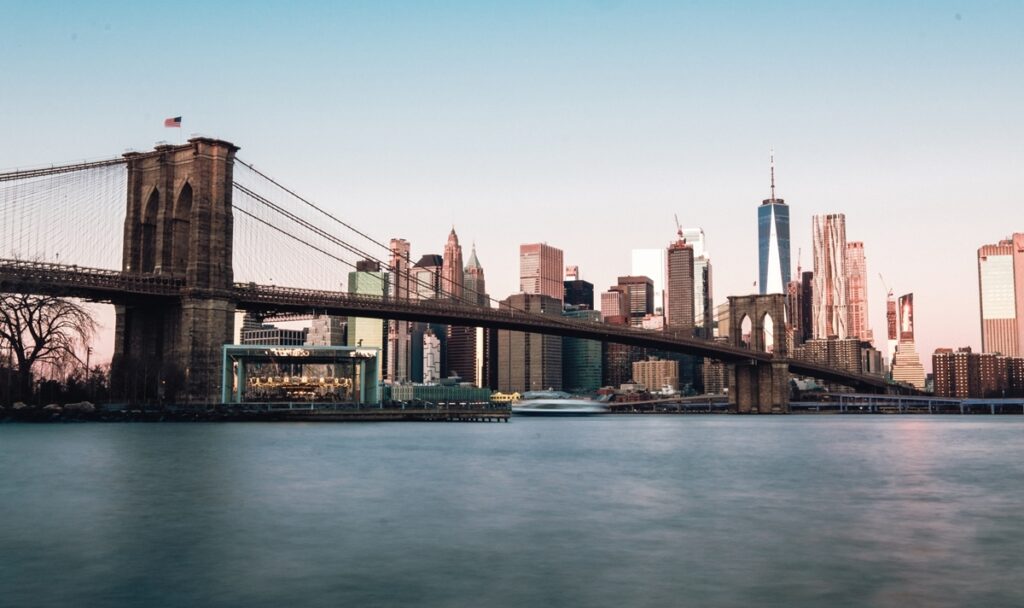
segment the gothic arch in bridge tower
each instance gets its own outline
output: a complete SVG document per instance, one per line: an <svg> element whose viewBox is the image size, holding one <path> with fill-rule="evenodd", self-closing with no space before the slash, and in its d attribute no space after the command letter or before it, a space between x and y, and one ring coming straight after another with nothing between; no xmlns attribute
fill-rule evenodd
<svg viewBox="0 0 1024 608"><path fill-rule="evenodd" d="M775 325L774 320L770 312L765 312L760 324L762 329L761 341L762 347L765 352L774 352L775 344Z"/></svg>
<svg viewBox="0 0 1024 608"><path fill-rule="evenodd" d="M154 272L157 258L157 225L160 197L158 189L153 188L145 204L141 218L141 245L139 269L142 273Z"/></svg>
<svg viewBox="0 0 1024 608"><path fill-rule="evenodd" d="M189 255L191 244L191 222L193 191L191 184L187 180L183 185L175 203L173 215L172 244L172 273L184 275L189 265Z"/></svg>
<svg viewBox="0 0 1024 608"><path fill-rule="evenodd" d="M748 348L752 348L752 332L753 324L750 318L750 316L745 314L740 323L740 338L739 345Z"/></svg>

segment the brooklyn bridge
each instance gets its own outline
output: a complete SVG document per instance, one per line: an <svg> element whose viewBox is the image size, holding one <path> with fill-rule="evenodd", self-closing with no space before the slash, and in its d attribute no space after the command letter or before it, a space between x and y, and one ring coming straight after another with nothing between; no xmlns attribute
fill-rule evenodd
<svg viewBox="0 0 1024 608"><path fill-rule="evenodd" d="M770 326L785 318L783 294L730 297L730 342L723 343L675 333L564 318L446 298L422 299L359 295L332 289L344 271L362 260L371 260L393 274L412 264L389 264L389 246L328 212L236 157L238 146L220 140L196 136L183 145L161 145L148 152L131 152L111 159L0 173L5 225L0 227L0 291L72 297L115 305L115 340L111 371L113 388L131 386L142 364L180 378L182 400L219 402L222 386L221 347L233 341L235 311L247 311L262 317L327 314L472 326L590 339L698 356L728 363L730 404L735 411L755 413L788 412L790 374L809 376L875 393L898 390L880 376L860 374L790 357L784 340L771 340ZM123 395L134 400L151 397L134 390ZM748 340L742 340L744 322L751 328Z"/></svg>

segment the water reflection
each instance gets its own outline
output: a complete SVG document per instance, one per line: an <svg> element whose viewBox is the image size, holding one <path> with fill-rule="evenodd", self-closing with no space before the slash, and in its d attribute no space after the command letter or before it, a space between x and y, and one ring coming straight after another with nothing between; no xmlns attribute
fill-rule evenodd
<svg viewBox="0 0 1024 608"><path fill-rule="evenodd" d="M1024 502L1023 421L1007 418L782 417L773 419L696 417L609 417L587 420L518 420L508 425L349 424L327 425L220 424L202 425L0 425L0 551L6 556L0 586L11 605L144 605L271 606L403 605L784 606L1022 605L1024 594L1013 577L1024 535L1014 511Z"/></svg>

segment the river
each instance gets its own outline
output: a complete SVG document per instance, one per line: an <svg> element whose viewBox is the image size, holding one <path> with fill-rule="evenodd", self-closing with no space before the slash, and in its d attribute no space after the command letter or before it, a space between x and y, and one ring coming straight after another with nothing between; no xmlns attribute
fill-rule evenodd
<svg viewBox="0 0 1024 608"><path fill-rule="evenodd" d="M0 424L0 606L820 606L1023 606L1022 561L1024 551L1024 417L718 416L609 416L585 419L515 419L509 424L404 423Z"/></svg>

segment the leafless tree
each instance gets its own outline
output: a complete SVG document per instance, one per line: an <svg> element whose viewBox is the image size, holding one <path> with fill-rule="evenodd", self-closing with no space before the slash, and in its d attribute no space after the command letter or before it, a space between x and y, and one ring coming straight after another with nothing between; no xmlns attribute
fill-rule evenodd
<svg viewBox="0 0 1024 608"><path fill-rule="evenodd" d="M21 398L26 399L31 395L34 368L44 368L48 371L60 370L63 366L80 362L77 351L85 348L98 327L89 312L78 302L52 296L5 293L0 293L0 348L8 350L18 373L18 382Z"/></svg>

